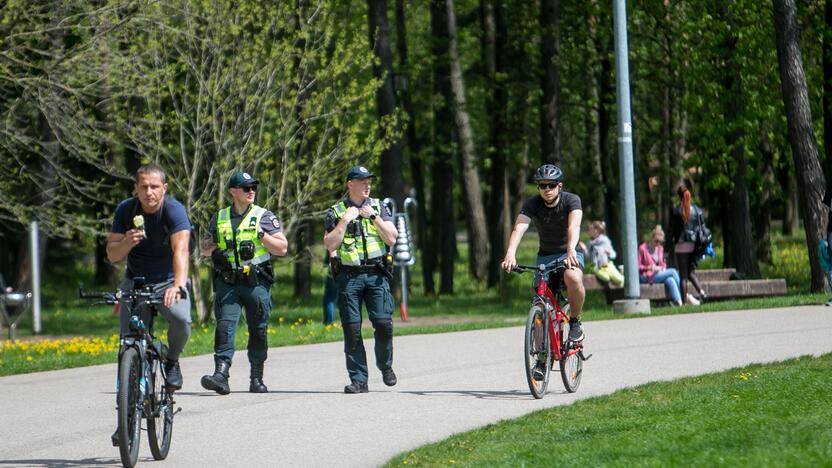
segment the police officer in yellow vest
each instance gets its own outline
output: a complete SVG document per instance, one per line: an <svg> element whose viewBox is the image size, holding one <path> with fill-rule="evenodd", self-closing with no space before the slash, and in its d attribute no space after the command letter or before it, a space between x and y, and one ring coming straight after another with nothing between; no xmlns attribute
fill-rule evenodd
<svg viewBox="0 0 832 468"><path fill-rule="evenodd" d="M383 382L389 386L395 385L397 380L392 367L393 349L392 345L393 333L392 315L393 301L389 285L389 259L386 254L387 247L394 244L397 234L390 211L376 199L370 198L371 180L374 175L363 166L354 166L347 174L347 196L329 209L325 222L325 233L324 242L327 250L338 252L336 257L340 265L336 275L337 299L344 336L344 347L350 384L344 387L344 393L368 393L368 371L366 354L361 335L361 303L366 304L367 314L374 328L376 364L382 374Z"/></svg>
<svg viewBox="0 0 832 468"><path fill-rule="evenodd" d="M263 369L267 354L267 324L271 307L270 287L273 282L273 272L270 260L272 255L283 256L287 253L288 242L277 219L272 212L253 204L259 182L246 172L235 172L228 181L227 187L233 203L218 212L211 221L209 228L210 238L204 239L202 245L203 255L210 255L214 268L215 312L217 323L215 335L215 370L213 375L204 375L201 381L203 387L223 395L230 393L228 378L234 352L234 338L242 307L245 306L249 334L248 357L251 367L249 392L264 393L269 391L263 382Z"/></svg>

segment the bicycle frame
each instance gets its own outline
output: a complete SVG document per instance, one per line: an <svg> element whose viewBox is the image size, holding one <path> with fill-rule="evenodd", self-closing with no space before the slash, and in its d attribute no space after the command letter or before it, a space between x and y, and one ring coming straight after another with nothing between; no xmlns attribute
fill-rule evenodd
<svg viewBox="0 0 832 468"><path fill-rule="evenodd" d="M148 288L139 288L125 291L119 289L114 293L89 293L79 290L79 298L97 298L108 304L118 304L122 299L129 304L129 309L131 314L129 331L121 336L117 362L121 361L122 356L126 349L132 347L137 349L142 368L139 388L140 390L139 400L142 404L142 412L145 417L154 417L158 415L159 408L155 408L155 402L148 400L148 384L152 375L158 371L163 381L167 377L164 368L161 364L164 358L161 342L157 340L153 334L154 319L158 312L157 307L161 302L159 295ZM120 383L117 378L116 392ZM147 358L152 354L152 359Z"/></svg>
<svg viewBox="0 0 832 468"><path fill-rule="evenodd" d="M569 357L581 351L580 344L573 345L564 356L563 349L563 344L559 335L556 331L555 323L559 325L568 321L569 318L562 308L559 301L556 296L562 296L559 288L555 293L550 289L544 276L543 271L540 271L536 287L536 295L533 301L537 301L543 304L547 312L547 327L552 338L550 341L550 347L555 359L559 361L565 357Z"/></svg>

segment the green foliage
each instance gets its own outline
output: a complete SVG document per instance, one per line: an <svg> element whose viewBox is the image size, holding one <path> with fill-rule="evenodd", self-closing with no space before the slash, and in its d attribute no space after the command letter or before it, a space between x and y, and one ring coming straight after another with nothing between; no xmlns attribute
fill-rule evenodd
<svg viewBox="0 0 832 468"><path fill-rule="evenodd" d="M340 192L344 168L357 162L375 166L378 157L410 124L417 138L407 146L407 158L418 157L426 178L426 193L431 194L433 154L447 154L433 142L435 96L430 13L426 3L406 4L408 62L402 63L397 55L393 1L389 16L397 83L406 80L415 111L411 122L400 109L380 123L375 114L375 93L381 83L372 76L373 53L368 43L366 4L344 0L313 0L306 2L259 2L252 0L174 0L165 2L48 0L39 2L6 1L0 12L0 161L5 176L0 177L0 235L17 236L27 221L37 218L48 235L92 244L93 236L106 233L115 203L127 196L136 163L159 162L169 171L170 192L183 201L196 225L205 228L212 213L226 202L224 183L231 170L248 170L264 181L256 201L276 212L288 233L319 216ZM628 19L639 233L664 220L673 198L673 185L683 176L693 179L697 200L717 215L721 195L733 189L736 162L729 142L735 134L748 162L747 180L753 220L764 205L780 218L785 194L776 184L792 171L774 44L773 13L769 3L750 0L729 2L680 0L630 3ZM560 136L567 188L583 197L586 219L602 217L595 208L616 209L618 202L614 70L601 67L614 62L611 2L560 2ZM506 102L497 111L506 121L503 135L489 135L491 83L485 74L480 1L456 0L460 53L480 170L489 171L498 155L507 159L513 217L526 188L528 170L540 163L541 67L540 4L521 0L489 1L500 12L505 51L495 81L506 94ZM801 43L818 141L821 135L821 38L827 30L820 1L799 2ZM725 108L733 98L741 105L732 121ZM601 110L608 117L606 142L601 142ZM488 177L481 177L487 201L491 189ZM729 78L737 81L736 93L725 89ZM461 207L450 222L461 228ZM611 228L618 214L605 212Z"/></svg>
<svg viewBox="0 0 832 468"><path fill-rule="evenodd" d="M40 7L14 2L3 8L0 32L5 52L0 59L0 108L7 117L1 157L19 177L0 181L0 216L25 220L38 216L53 237L104 231L114 203L128 195L115 184L129 187L128 159L159 163L167 169L170 191L185 203L193 219L202 226L222 202L225 180L233 170L250 170L267 183L259 202L273 209L287 228L326 206L340 182L330 174L380 151L390 142L376 140L378 123L373 117L374 92L378 85L370 70L372 54L363 35L353 34L362 17L343 2L317 0L300 7L290 2L223 1L121 2L100 9L87 2L42 2ZM111 207L92 215L79 215L77 205L91 202ZM48 200L47 210L30 203L33 197Z"/></svg>

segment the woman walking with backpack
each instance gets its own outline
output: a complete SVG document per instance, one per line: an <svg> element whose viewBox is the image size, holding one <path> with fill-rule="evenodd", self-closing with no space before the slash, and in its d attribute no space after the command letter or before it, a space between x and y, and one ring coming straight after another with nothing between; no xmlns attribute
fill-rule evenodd
<svg viewBox="0 0 832 468"><path fill-rule="evenodd" d="M701 253L699 249L703 247L697 245L697 233L703 221L702 212L700 207L691 203L691 192L683 183L676 191L680 201L678 206L674 207L670 219L670 235L668 239L670 244L667 251L675 255L675 264L679 271L681 295L685 302L692 305L699 305L700 301L705 299L706 295L694 273L697 261ZM687 289L688 279L699 294L700 300L696 299Z"/></svg>

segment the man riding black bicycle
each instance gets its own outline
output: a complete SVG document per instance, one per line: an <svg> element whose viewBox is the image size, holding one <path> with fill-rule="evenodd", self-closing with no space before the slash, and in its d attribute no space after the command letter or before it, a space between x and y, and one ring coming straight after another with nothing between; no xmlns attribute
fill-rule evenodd
<svg viewBox="0 0 832 468"><path fill-rule="evenodd" d="M134 278L143 278L144 286L151 286L154 291L163 294L163 303L158 308L168 322L169 348L165 365L166 385L169 390L179 390L182 386L182 378L178 358L190 336L191 310L190 298L182 296L181 289L187 287L189 250L192 226L183 205L172 197L166 196L167 187L164 170L155 163L139 167L136 175L135 190L137 196L122 201L116 209L106 248L108 260L118 262L127 259L126 275L118 289L129 290L134 289ZM129 321L131 316L130 303L122 300L119 305L121 335L129 332ZM112 442L117 446L117 438L115 433Z"/></svg>
<svg viewBox="0 0 832 468"><path fill-rule="evenodd" d="M584 253L579 244L579 238L582 215L581 199L578 195L562 190L563 171L557 166L552 164L545 164L537 169L534 175L534 181L538 184L539 194L525 201L517 218L509 241L507 251L501 267L510 273L517 264L516 255L517 248L531 221L534 219L540 241L536 264L547 264L558 260L563 262L566 269L563 275L569 302L571 304L569 340L577 343L584 339L580 318L581 311L585 297L583 282Z"/></svg>

